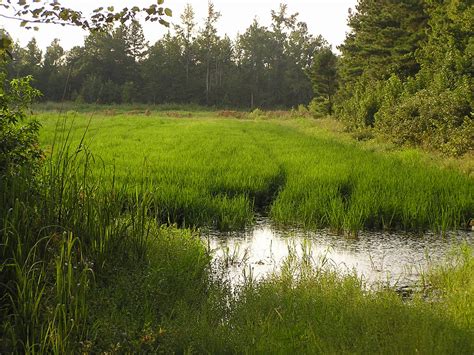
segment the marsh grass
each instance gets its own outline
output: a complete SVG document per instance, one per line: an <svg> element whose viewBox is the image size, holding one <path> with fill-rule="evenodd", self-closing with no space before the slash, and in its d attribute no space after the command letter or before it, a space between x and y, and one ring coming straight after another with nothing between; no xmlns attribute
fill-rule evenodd
<svg viewBox="0 0 474 355"><path fill-rule="evenodd" d="M331 260L322 260L315 263L308 254L298 258L295 251L291 251L280 272L260 281L249 279L231 294L220 286L214 286L207 299L197 308L181 307L175 317L163 319L156 332L161 338L160 345L171 352L224 353L293 353L316 354L339 353L449 353L470 354L474 348L472 325L472 305L469 289L465 292L466 282L472 285L472 249L465 248L460 258L458 249L455 254L456 262L450 261L456 267L430 270L425 276L431 280L429 293L415 291L411 300L404 300L393 290L381 287L378 291L368 291L363 282L357 275L342 275L327 266ZM215 295L220 297L216 302Z"/></svg>
<svg viewBox="0 0 474 355"><path fill-rule="evenodd" d="M42 140L49 155L38 179L2 179L0 195L1 270L0 281L0 353L118 353L122 352L207 353L269 353L276 352L321 353L472 353L474 346L472 339L472 250L466 249L459 261L424 278L432 287L432 296L427 301L421 293L406 304L393 290L367 293L356 276L343 276L312 264L307 257L300 263L290 255L282 272L258 283L251 277L237 290L211 268L211 257L195 232L175 226L209 226L224 229L237 229L253 222L255 210L265 211L278 222L352 229L371 226L414 228L456 228L472 209L472 181L459 174L387 158L323 136L307 135L274 121L246 121L149 117L94 117L92 121L74 113L74 124L57 125L57 118L40 117L44 125Z"/></svg>
<svg viewBox="0 0 474 355"><path fill-rule="evenodd" d="M89 133L86 139L94 156L101 157L104 167L115 167L115 187L122 190L125 185L132 195L134 186L146 184L155 214L161 222L193 227L207 226L223 230L241 229L253 223L255 213L268 214L275 222L285 225L296 225L311 229L326 227L355 234L359 229L397 229L423 231L428 229L442 231L465 227L474 209L474 180L456 171L437 168L414 156L409 159L361 149L356 143L336 141L334 136L322 130L304 130L305 120L294 120L290 125L286 119L260 120L239 120L214 117L212 113L207 113L208 117L185 119L170 118L160 113L147 117L118 116L114 117L96 116L90 122L82 115L66 120L64 130L71 129L71 138L74 143L81 139L81 133L89 124ZM47 148L54 139L57 117L40 115L39 119L43 123L42 142Z"/></svg>
<svg viewBox="0 0 474 355"><path fill-rule="evenodd" d="M1 241L1 305L0 352L65 354L87 349L98 334L89 308L95 306L91 299L92 291L103 286L103 280L110 276L118 264L122 270L146 264L150 254L159 257L168 269L166 274L164 264L154 265L153 273L166 278L160 284L165 306L172 307L167 303L180 298L187 298L187 288L196 278L203 284L209 260L198 240L188 232L175 230L173 239L167 229L161 229L149 214L151 203L145 182L140 185L134 185L134 195L122 185L120 189L115 188L113 175L108 179L103 176L114 172L92 167L96 162L100 164L81 141L73 147L66 134L64 140L52 147L50 156L45 163L43 171L32 181L31 176L27 179L2 177ZM206 294L196 283L192 294ZM174 267L183 271L183 283L178 286L179 272ZM160 251L155 255L149 250ZM188 255L184 252L188 243Z"/></svg>

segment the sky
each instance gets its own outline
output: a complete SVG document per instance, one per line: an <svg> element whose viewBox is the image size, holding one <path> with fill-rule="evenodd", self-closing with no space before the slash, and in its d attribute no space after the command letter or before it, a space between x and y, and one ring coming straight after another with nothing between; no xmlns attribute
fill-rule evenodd
<svg viewBox="0 0 474 355"><path fill-rule="evenodd" d="M311 33L315 35L322 35L334 48L343 42L348 29L346 24L349 8L354 8L357 0L228 0L214 0L215 9L222 14L217 25L220 36L228 34L233 40L238 33L243 33L256 17L261 25L270 25L271 19L270 10L277 10L282 2L288 4L288 13L298 12L300 21L306 22ZM11 35L14 40L18 40L23 47L34 36L37 40L39 47L44 49L56 38L60 39L61 45L67 50L76 45L82 45L87 32L71 26L62 27L57 25L45 24L39 26L39 31L27 30L20 27L20 21L10 20L0 17L0 28L2 27ZM89 0L61 0L60 4L82 11L86 14L99 6L106 6L113 5L116 9L134 5L143 6L154 4L155 0L109 0L105 1ZM171 8L173 12L172 22L179 22L179 17L188 2L193 6L198 24L202 23L207 11L207 0L165 0L163 6ZM151 44L160 38L168 29L156 23L145 23L144 28L145 36ZM4 9L0 9L0 13L7 14Z"/></svg>

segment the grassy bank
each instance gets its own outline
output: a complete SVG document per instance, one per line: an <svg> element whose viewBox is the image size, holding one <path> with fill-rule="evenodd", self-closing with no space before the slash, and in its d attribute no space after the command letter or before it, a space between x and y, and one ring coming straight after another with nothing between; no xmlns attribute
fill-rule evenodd
<svg viewBox="0 0 474 355"><path fill-rule="evenodd" d="M472 286L473 259L472 251L468 249L453 269L435 270L425 278L433 286L422 293L415 293L411 301L405 301L395 292L390 290L368 293L362 290L361 280L354 276L343 276L306 264L300 264L290 259L281 273L259 283L247 283L234 293L216 278L207 286L205 297L188 287L188 295L181 299L172 291L172 301L161 293L159 287L150 290L149 280L155 277L162 279L152 266L159 261L155 259L143 269L127 269L112 277L109 283L96 291L99 296L94 302L94 321L104 326L97 328L97 338L89 343L91 350L130 352L143 351L174 353L293 353L316 354L339 353L403 353L470 354L474 349ZM180 286L183 274L177 273L174 277ZM145 278L136 278L136 274L151 273Z"/></svg>
<svg viewBox="0 0 474 355"><path fill-rule="evenodd" d="M329 227L354 232L363 228L418 230L445 230L465 227L474 209L474 181L463 174L426 163L420 155L400 156L368 150L351 141L338 141L337 137L321 129L308 128L305 120L225 119L214 114L201 112L197 117L170 118L166 113L155 113L150 116L121 114L113 116L72 114L65 120L60 118L59 132L70 135L69 139L73 145L78 143L87 128L86 142L93 155L102 160L97 169L115 168L115 185L131 187L144 184L153 197L154 214L163 222L177 223L181 226L209 226L221 229L238 229L251 224L255 213L268 213L275 222L313 228ZM57 134L58 115L42 114L38 116L43 126L41 137L46 150L51 150L53 143L62 140Z"/></svg>

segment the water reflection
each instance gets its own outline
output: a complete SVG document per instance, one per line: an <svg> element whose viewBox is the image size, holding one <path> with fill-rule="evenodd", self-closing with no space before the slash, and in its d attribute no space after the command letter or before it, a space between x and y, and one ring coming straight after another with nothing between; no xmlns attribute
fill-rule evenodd
<svg viewBox="0 0 474 355"><path fill-rule="evenodd" d="M407 233L369 232L361 232L356 240L332 234L328 231L306 232L299 230L281 230L271 225L268 219L260 219L254 228L244 233L208 233L206 237L215 259L221 265L225 265L232 282L236 284L244 281L249 275L258 280L273 272L278 272L283 262L291 252L299 257L309 253L316 265L320 265L322 260L326 260L326 266L336 269L342 273L356 273L366 282L369 287L380 283L394 287L412 286L419 281L421 273L430 265L436 265L443 261L453 248L463 242L474 245L474 236L472 232L455 232L444 237L431 233L420 236Z"/></svg>

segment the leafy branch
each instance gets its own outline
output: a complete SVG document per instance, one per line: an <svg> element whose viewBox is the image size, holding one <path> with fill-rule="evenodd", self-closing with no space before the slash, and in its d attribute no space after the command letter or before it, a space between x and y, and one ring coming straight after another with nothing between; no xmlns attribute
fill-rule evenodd
<svg viewBox="0 0 474 355"><path fill-rule="evenodd" d="M157 22L164 26L169 26L169 22L164 18L173 16L171 9L161 6L165 0L157 0L155 4L144 7L133 6L117 10L112 6L96 8L88 17L84 13L61 5L60 1L42 2L39 0L0 0L0 7L14 12L12 16L0 14L1 17L18 20L21 21L21 25L27 29L37 29L33 24L44 23L50 23L64 26L69 25L80 27L86 30L93 31L101 30L116 22L125 23L135 20L137 16L144 15L146 21Z"/></svg>

